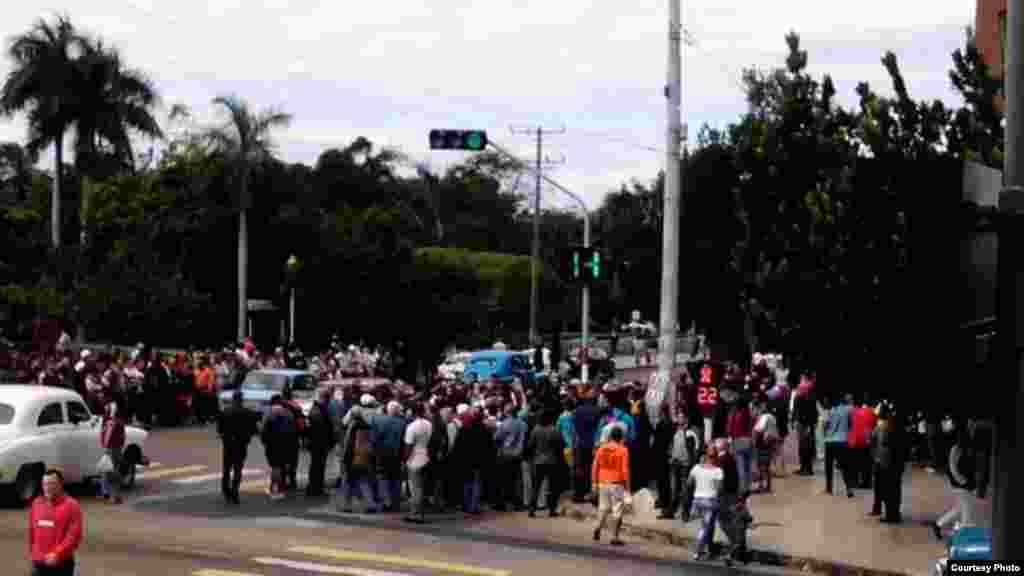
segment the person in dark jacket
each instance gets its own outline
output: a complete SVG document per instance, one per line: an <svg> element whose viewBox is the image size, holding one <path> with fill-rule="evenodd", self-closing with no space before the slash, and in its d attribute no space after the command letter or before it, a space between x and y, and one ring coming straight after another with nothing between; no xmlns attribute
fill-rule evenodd
<svg viewBox="0 0 1024 576"><path fill-rule="evenodd" d="M385 415L374 417L371 429L371 443L375 456L380 499L385 502L384 495L388 495L383 509L387 512L399 512L401 501L402 471L402 459L403 439L407 421L401 417L402 406L397 402L392 401L387 404Z"/></svg>
<svg viewBox="0 0 1024 576"><path fill-rule="evenodd" d="M799 452L800 466L799 475L806 476L813 476L813 466L817 451L815 437L819 415L817 408L815 395L812 390L805 393L799 393L794 403L794 414L797 425L797 431L799 443Z"/></svg>
<svg viewBox="0 0 1024 576"><path fill-rule="evenodd" d="M326 387L320 389L317 399L309 410L309 426L307 432L308 445L310 453L310 462L306 495L310 497L321 497L326 495L324 488L327 458L330 451L334 445L334 435L333 424L328 409L332 396L332 390Z"/></svg>
<svg viewBox="0 0 1024 576"><path fill-rule="evenodd" d="M271 399L271 408L262 425L261 438L265 448L266 459L272 470L269 494L274 499L280 499L284 497L287 485L286 470L294 459L298 444L298 435L294 417L281 395L276 394Z"/></svg>
<svg viewBox="0 0 1024 576"><path fill-rule="evenodd" d="M729 552L725 556L726 562L730 564L733 559L745 560L746 550L746 527L743 523L739 513L740 501L748 495L741 491L740 479L737 458L725 440L719 440L718 451L720 458L719 464L723 472L723 481L719 497L720 509L718 521L721 528L730 542Z"/></svg>
<svg viewBox="0 0 1024 576"><path fill-rule="evenodd" d="M463 418L463 424L458 436L453 455L455 465L460 466L464 473L464 511L469 514L476 515L481 514L480 506L483 471L493 464L495 457L495 445L493 436L485 427L481 412L478 408L472 408Z"/></svg>
<svg viewBox="0 0 1024 576"><path fill-rule="evenodd" d="M574 502L583 503L591 487L591 469L593 461L594 441L601 418L601 410L592 399L583 399L574 411L575 437L574 457L575 471Z"/></svg>
<svg viewBox="0 0 1024 576"><path fill-rule="evenodd" d="M879 415L879 420L872 434L871 447L875 471L874 500L871 515L882 516L881 523L901 523L902 476L904 467L905 453L904 433L897 414L887 405L883 405Z"/></svg>
<svg viewBox="0 0 1024 576"><path fill-rule="evenodd" d="M534 473L532 485L533 489L530 497L529 516L534 518L543 482L547 479L547 506L550 517L558 517L557 507L558 499L562 488L560 479L565 475L561 473L564 460L564 444L561 435L555 427L556 413L547 410L542 413L539 426L535 427L531 433L528 443L527 453L533 455Z"/></svg>
<svg viewBox="0 0 1024 576"><path fill-rule="evenodd" d="M229 408L221 413L218 421L217 432L222 441L223 451L222 477L221 482L222 493L227 503L240 504L239 493L242 476L242 472L247 455L247 449L252 437L257 433L258 414L243 407L243 396L241 390L235 390L232 396L232 402Z"/></svg>
<svg viewBox="0 0 1024 576"><path fill-rule="evenodd" d="M160 393L169 388L170 384L169 374L163 365L157 351L152 351L145 371L140 401L136 413L138 421L148 428L152 423L152 418Z"/></svg>
<svg viewBox="0 0 1024 576"><path fill-rule="evenodd" d="M657 480L657 499L655 507L663 512L658 517L664 519L672 518L674 511L671 506L674 501L672 486L672 470L670 464L670 458L676 425L672 417L669 403L663 403L659 409L660 415L658 423L654 428L651 452L652 463Z"/></svg>

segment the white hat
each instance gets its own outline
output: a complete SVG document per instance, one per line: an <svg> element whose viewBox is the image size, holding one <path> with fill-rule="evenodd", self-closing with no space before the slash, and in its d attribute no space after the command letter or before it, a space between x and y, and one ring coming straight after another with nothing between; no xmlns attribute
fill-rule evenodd
<svg viewBox="0 0 1024 576"><path fill-rule="evenodd" d="M462 403L464 404L459 404L456 408L456 414L460 416L464 415L465 413L469 411L470 407L468 404Z"/></svg>
<svg viewBox="0 0 1024 576"><path fill-rule="evenodd" d="M375 397L369 394L363 394L360 399L360 402L362 406L370 407L375 405L377 401L376 401Z"/></svg>
<svg viewBox="0 0 1024 576"><path fill-rule="evenodd" d="M81 352L81 358L83 359L87 358L91 355L91 351L87 349L86 349Z"/></svg>

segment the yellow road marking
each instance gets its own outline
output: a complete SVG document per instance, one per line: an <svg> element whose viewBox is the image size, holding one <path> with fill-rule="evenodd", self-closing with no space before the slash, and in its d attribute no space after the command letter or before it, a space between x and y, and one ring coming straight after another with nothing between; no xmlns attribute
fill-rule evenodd
<svg viewBox="0 0 1024 576"><path fill-rule="evenodd" d="M260 574L225 570L209 569L201 569L193 572L192 576L264 576Z"/></svg>
<svg viewBox="0 0 1024 576"><path fill-rule="evenodd" d="M187 474L207 470L208 466L198 465L187 466L175 468L166 468L158 470L138 472L136 476L138 480L149 480L156 479L183 474Z"/></svg>
<svg viewBox="0 0 1024 576"><path fill-rule="evenodd" d="M373 554L308 546L298 546L287 549L289 553L301 554L341 561L350 561L385 564L415 568L435 570L466 576L511 576L510 571L492 569L459 564L432 561L395 556Z"/></svg>
<svg viewBox="0 0 1024 576"><path fill-rule="evenodd" d="M185 555L196 555L214 559L231 559L235 557L230 554L215 551L183 546L165 545L160 545L156 549L166 552Z"/></svg>

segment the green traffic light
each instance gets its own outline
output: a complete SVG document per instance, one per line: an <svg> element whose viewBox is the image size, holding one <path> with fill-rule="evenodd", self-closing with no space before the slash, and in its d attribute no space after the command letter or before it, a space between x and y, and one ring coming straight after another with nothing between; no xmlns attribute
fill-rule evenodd
<svg viewBox="0 0 1024 576"><path fill-rule="evenodd" d="M591 264L592 274L594 279L600 279L600 268L601 260L599 252L592 252L592 259Z"/></svg>
<svg viewBox="0 0 1024 576"><path fill-rule="evenodd" d="M579 278L580 276L580 256L579 252L574 252L572 262L572 275L574 279Z"/></svg>
<svg viewBox="0 0 1024 576"><path fill-rule="evenodd" d="M483 134L482 132L472 131L467 134L464 144L467 150L483 150L486 145Z"/></svg>

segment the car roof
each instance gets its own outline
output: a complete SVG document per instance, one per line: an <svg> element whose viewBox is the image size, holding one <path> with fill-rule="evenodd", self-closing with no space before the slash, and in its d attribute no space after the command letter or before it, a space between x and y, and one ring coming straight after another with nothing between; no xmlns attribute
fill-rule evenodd
<svg viewBox="0 0 1024 576"><path fill-rule="evenodd" d="M312 375L312 372L306 370L290 369L257 369L259 370L254 370L250 373L262 373L283 375L287 376L306 375Z"/></svg>
<svg viewBox="0 0 1024 576"><path fill-rule="evenodd" d="M74 391L62 388L36 385L14 385L4 384L0 386L0 402L13 404L24 405L34 400L41 399L62 400L60 401L73 400L82 401L81 397Z"/></svg>
<svg viewBox="0 0 1024 576"><path fill-rule="evenodd" d="M495 359L506 358L512 356L520 355L520 352L504 350L483 350L472 353L471 359Z"/></svg>

